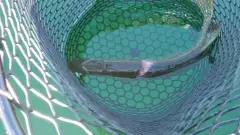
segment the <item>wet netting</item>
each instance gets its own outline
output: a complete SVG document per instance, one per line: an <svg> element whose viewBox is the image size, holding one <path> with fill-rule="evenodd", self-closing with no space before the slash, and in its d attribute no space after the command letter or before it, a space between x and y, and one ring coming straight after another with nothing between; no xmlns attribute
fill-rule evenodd
<svg viewBox="0 0 240 135"><path fill-rule="evenodd" d="M132 78L127 75L122 77L74 72L69 69L69 62L79 59L84 60L92 59L97 60L114 60L112 61L135 59L159 59L177 55L194 48L201 36L201 29L204 24L204 14L198 6L211 0L198 0L194 1L186 0L132 0L128 1L120 0L12 0L0 0L0 52L1 56L0 77L0 116L1 120L0 129L0 134L19 135L88 135L203 135L240 135L240 71L239 67L240 39L240 0L213 0L213 23L221 28L219 36L214 40L202 58L178 69L162 75L150 78ZM101 64L91 63L82 69L94 70L101 68ZM118 64L123 68L129 65Z"/></svg>

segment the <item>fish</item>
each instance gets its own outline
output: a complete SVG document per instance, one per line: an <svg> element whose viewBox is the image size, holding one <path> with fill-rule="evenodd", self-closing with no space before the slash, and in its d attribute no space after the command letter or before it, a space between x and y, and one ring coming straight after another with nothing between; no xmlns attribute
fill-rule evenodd
<svg viewBox="0 0 240 135"><path fill-rule="evenodd" d="M196 46L192 48L188 51L183 53L176 56L171 57L163 59L151 60L109 60L87 59L79 59L73 60L68 62L68 66L70 70L74 73L80 73L84 75L88 74L95 75L104 75L116 77L129 78L151 78L156 77L170 73L194 63L198 61L211 53L209 53L211 47L215 42L220 33L220 26L217 22L212 21L205 33L202 34L203 36Z"/></svg>

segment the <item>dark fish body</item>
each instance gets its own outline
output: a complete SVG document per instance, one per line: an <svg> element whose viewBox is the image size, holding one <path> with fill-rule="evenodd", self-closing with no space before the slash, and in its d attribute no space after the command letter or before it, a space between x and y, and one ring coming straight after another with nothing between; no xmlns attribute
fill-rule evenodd
<svg viewBox="0 0 240 135"><path fill-rule="evenodd" d="M217 23L213 22L212 23L208 25L208 29L203 32L203 33L207 34L202 36L198 44L193 48L187 52L181 54L177 56L170 58L163 59L157 60L144 60L145 61L149 61L153 63L148 67L145 67L143 60L119 60L114 61L108 60L93 60L91 59L87 60L81 59L70 61L68 64L69 69L73 72L77 72L83 74L103 75L107 75L116 77L131 78L143 77L144 78L150 78L159 76L173 72L179 69L187 66L198 61L199 60L209 54L209 49L214 42L218 36L220 32L220 27ZM144 68L145 68L145 70L143 74L142 71Z"/></svg>

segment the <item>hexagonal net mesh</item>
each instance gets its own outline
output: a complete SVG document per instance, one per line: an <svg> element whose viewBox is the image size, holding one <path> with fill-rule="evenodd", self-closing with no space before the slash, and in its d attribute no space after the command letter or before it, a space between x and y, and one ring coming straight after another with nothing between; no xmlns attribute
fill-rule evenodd
<svg viewBox="0 0 240 135"><path fill-rule="evenodd" d="M198 40L199 30L202 26L202 15L196 5L187 0L143 1L122 1L100 0L95 1L73 0L18 0L0 0L0 34L1 56L0 89L1 112L0 116L5 129L0 128L1 133L6 132L10 134L44 134L48 135L57 134L94 134L98 135L115 134L135 134L140 135L173 134L214 134L218 135L233 134L239 134L239 113L239 84L240 80L238 67L240 48L239 32L240 24L240 0L214 0L214 20L221 25L221 35L214 45L208 56L191 65L172 73L155 78L141 79L129 79L107 76L72 74L67 66L67 62L78 58L91 59L152 59L166 57L188 50ZM174 13L168 14L167 10Z"/></svg>

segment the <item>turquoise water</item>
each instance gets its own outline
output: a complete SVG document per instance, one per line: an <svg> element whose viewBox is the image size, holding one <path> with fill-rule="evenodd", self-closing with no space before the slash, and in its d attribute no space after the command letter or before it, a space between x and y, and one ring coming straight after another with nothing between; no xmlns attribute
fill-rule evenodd
<svg viewBox="0 0 240 135"><path fill-rule="evenodd" d="M126 29L122 28L117 29L111 32L106 32L102 31L98 34L92 37L87 44L85 50L86 51L81 54L83 58L90 59L104 59L108 60L112 59L116 60L123 59L127 60L128 59L159 59L168 57L178 55L190 49L195 45L199 38L200 33L189 26L191 28L186 28L182 26L160 25L158 24L145 24L147 25L131 27ZM80 50L83 45L79 45Z"/></svg>
<svg viewBox="0 0 240 135"><path fill-rule="evenodd" d="M178 55L187 51L196 45L199 39L203 18L202 14L199 13L200 10L195 3L183 2L175 2L168 0L166 5L164 1L152 2L122 1L109 1L109 3L98 1L91 8L73 27L68 37L66 49L66 57L68 61L79 59L92 59L115 60L150 59L155 60ZM91 94L95 97L97 101L119 113L126 114L138 115L141 120L168 112L171 106L179 102L184 96L189 93L202 77L207 70L207 61L204 60L194 65L171 74L150 79L126 79L108 76L91 75L87 75L76 74L83 86L88 89Z"/></svg>
<svg viewBox="0 0 240 135"><path fill-rule="evenodd" d="M117 17L113 16L104 18L105 20L98 27L102 30L102 24L106 24L105 30L107 35L116 35L122 32L126 40L120 40L121 46L114 43L108 43L93 45L94 43L91 39L86 45L82 43L83 38L80 31L76 32L78 34L73 41L75 46L68 50L69 55L68 60L79 57L88 58L114 59L127 58L135 58L135 59L164 57L176 54L189 48L182 45L188 44L191 48L190 42L194 43L196 39L190 41L188 40L183 41L181 38L192 39L191 32L197 34L197 27L191 23L181 19L177 20L173 14L168 15L152 14L149 12L143 12L149 14L148 18L141 17L139 21L144 20L146 25L139 25L138 21L134 20L130 24L132 10L135 12L134 3L124 4L130 8L121 9L121 6L117 5L116 8L112 8L99 13L104 13L108 16L114 11L118 14L124 12L128 18L122 23L128 26L115 30L111 29L116 27L116 23L108 24ZM154 80L149 79L143 80L136 80L115 78L100 76L83 76L79 77L80 82L91 92L96 95L100 102L108 106L112 109L123 113L130 112L136 112L135 109L140 109L139 114L143 114L155 106L159 111L165 112L169 109L168 105L176 103L171 100L165 104L162 103L170 97L177 99L182 97L191 90L204 75L204 70L207 70L206 64L209 64L207 60L203 60L196 65L184 70L180 73L172 74L168 76L163 76ZM53 124L36 116L31 114L29 117L32 124L34 135L40 135L44 132L47 135L55 135L56 133ZM21 46L16 46L9 40L9 33L7 33L4 39L7 43L7 47L11 53L15 52L23 65L27 70L27 61L23 54L28 54L25 43L19 38ZM32 109L40 112L47 116L53 117L48 104L42 99L32 92L28 90ZM65 134L79 134L84 135L85 133L80 127L58 121L57 122ZM12 60L13 68L10 70L14 72L15 77L19 79L24 86L26 86L26 77L20 67L15 58ZM12 76L8 78L19 99L22 104L26 104L26 96L19 85L16 82ZM238 127L237 122L233 122L215 131L214 134L220 135L224 135L228 134ZM70 118L75 118L71 111L54 103L54 107L59 115ZM35 89L47 97L45 89L37 80L30 76L30 81L31 87ZM222 116L220 121L228 120L238 116L239 110L226 113ZM25 131L26 129L25 121L22 114L19 109L15 108L18 118ZM108 133L102 129L89 126L94 134L99 135L108 135ZM52 96L60 101L65 102L65 97L57 92L51 91ZM143 9L136 8L140 12L151 9L151 4L137 4ZM106 38L121 38L121 36L107 37L100 37L100 34L95 34L94 40L101 38L101 42L108 41ZM5 54L4 61L4 69L8 72L10 59ZM38 68L31 62L31 70L42 78L42 75ZM230 108L240 103L238 99L227 104L224 108ZM30 54L32 54L31 61L35 61L40 66L40 62L31 51ZM213 124L215 117L205 122L201 126ZM132 34L136 33L140 36L135 38L136 42L132 42ZM163 32L164 35L156 39L156 34ZM2 124L0 126L0 133L5 134ZM181 46L174 46L171 45L174 40ZM82 115L82 118L92 120L88 115ZM57 86L56 82L49 80L50 84ZM219 105L216 109L212 110L212 114L220 109ZM150 31L155 31L155 34L150 33L149 39L147 33ZM232 97L239 94L237 91L231 94ZM161 25L152 23L156 19ZM197 19L189 15L192 21ZM173 22L180 22L177 27ZM32 50L38 51L33 45ZM3 7L7 7L6 0ZM48 2L43 1L42 6ZM1 17L3 18L2 11L0 10ZM96 19L101 22L101 17ZM135 33L130 32L135 28ZM94 28L91 32L97 32ZM160 48L157 49L153 48L156 46ZM15 31L10 31L13 35ZM183 37L179 35L188 35ZM207 131L201 134L207 134ZM119 42L118 39L113 41ZM76 24L76 28L80 28ZM152 46L148 45L152 42ZM134 26L129 27L129 24ZM142 32L139 35L139 30ZM165 30L172 28L172 30ZM154 40L156 43L154 47ZM142 41L141 45L138 44ZM165 49L165 51L159 51ZM122 20L118 17L117 19Z"/></svg>

